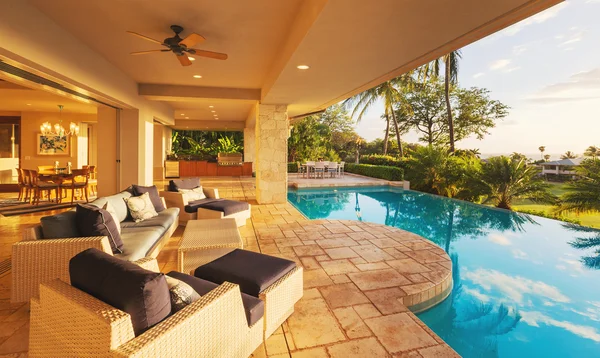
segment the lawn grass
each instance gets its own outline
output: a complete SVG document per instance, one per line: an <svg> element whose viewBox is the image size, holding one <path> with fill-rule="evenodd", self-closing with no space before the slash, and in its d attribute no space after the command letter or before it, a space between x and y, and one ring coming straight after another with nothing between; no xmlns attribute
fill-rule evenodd
<svg viewBox="0 0 600 358"><path fill-rule="evenodd" d="M551 213L555 207L551 205L534 203L528 200L517 200L513 202L513 207L515 211L519 211L523 210L528 211L541 211L547 213ZM600 214L574 214L570 213L564 215L570 219L574 219L580 221L582 225L596 228L600 228ZM563 183L550 183L550 192L559 197L568 192L569 190L567 184Z"/></svg>

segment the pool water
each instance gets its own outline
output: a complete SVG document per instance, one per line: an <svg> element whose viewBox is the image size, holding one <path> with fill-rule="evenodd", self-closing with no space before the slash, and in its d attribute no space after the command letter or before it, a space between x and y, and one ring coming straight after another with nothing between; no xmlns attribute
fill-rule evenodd
<svg viewBox="0 0 600 358"><path fill-rule="evenodd" d="M600 270L592 268L594 263L600 264L593 252L600 249L600 231L539 217L516 213L412 191L386 187L311 189L289 190L288 200L310 219L351 219L386 224L418 234L434 242L445 250L452 258L454 286L451 295L441 303L417 316L460 354L465 357L600 357ZM596 238L597 246L581 250L569 244L578 238Z"/></svg>

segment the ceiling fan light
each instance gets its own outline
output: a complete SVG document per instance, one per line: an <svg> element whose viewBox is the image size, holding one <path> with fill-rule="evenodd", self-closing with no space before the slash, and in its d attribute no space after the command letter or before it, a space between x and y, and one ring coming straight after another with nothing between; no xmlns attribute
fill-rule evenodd
<svg viewBox="0 0 600 358"><path fill-rule="evenodd" d="M194 57L188 56L188 59L191 61L195 61L196 59Z"/></svg>
<svg viewBox="0 0 600 358"><path fill-rule="evenodd" d="M193 75L193 78L200 79L198 78L202 78L202 76L200 75Z"/></svg>
<svg viewBox="0 0 600 358"><path fill-rule="evenodd" d="M306 70L310 68L308 65L298 65L297 68L301 70Z"/></svg>

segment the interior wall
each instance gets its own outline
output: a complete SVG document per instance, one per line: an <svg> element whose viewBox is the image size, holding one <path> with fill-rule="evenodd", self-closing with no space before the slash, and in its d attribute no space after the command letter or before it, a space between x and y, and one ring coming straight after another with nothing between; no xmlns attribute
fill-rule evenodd
<svg viewBox="0 0 600 358"><path fill-rule="evenodd" d="M91 122L88 126L89 133L88 137L89 153L88 159L89 165L93 165L97 166L98 161L97 138L97 124L91 124Z"/></svg>
<svg viewBox="0 0 600 358"><path fill-rule="evenodd" d="M48 121L53 124L59 122L59 117L58 113L48 112L21 112L21 167L25 169L33 169L37 170L37 167L43 165L54 165L54 161L59 161L60 166L65 166L67 162L71 162L73 168L80 168L81 165L78 159L78 141L76 137L70 136L70 155L52 156L54 155L39 155L37 149L37 135L40 134L40 125ZM64 113L62 115L63 127L68 128L70 122L80 123L83 122L94 122L98 119L96 114L86 114ZM81 137L87 136L87 132L80 132Z"/></svg>
<svg viewBox="0 0 600 358"><path fill-rule="evenodd" d="M154 124L153 141L153 174L154 180L160 179L160 180L164 179L164 154L165 150L164 131L164 126L161 124Z"/></svg>
<svg viewBox="0 0 600 358"><path fill-rule="evenodd" d="M98 121L94 128L95 137L101 139L96 141L97 152L102 154L96 157L98 188L98 196L107 196L118 192L117 135L117 110L106 106L100 106L98 109Z"/></svg>

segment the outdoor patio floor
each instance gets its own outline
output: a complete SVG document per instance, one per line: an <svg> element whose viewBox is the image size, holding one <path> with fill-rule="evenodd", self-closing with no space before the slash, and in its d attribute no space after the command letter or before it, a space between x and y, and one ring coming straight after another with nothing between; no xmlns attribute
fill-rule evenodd
<svg viewBox="0 0 600 358"><path fill-rule="evenodd" d="M443 298L450 286L450 261L443 250L416 235L382 225L348 221L308 220L290 204L260 205L255 203L254 178L202 178L202 184L207 187L217 187L222 197L249 201L252 205L252 217L240 231L247 249L290 259L304 267L304 297L295 305L295 312L268 340L255 351L253 357L451 357L459 356L418 319L403 303L410 305L419 302L431 303L433 299ZM29 314L28 305L10 303L10 273L0 276L0 357L27 357ZM21 239L16 234L46 214L36 214L2 218L1 236L6 238L9 234L13 242ZM177 245L184 228L180 226L157 258L162 272L176 270ZM160 189L167 182L156 182Z"/></svg>
<svg viewBox="0 0 600 358"><path fill-rule="evenodd" d="M346 173L342 176L331 178L332 177L318 178L308 178L304 177L300 174L292 173L288 173L288 186L296 188L306 188L329 187L343 187L366 186L390 185L389 184L402 186L402 182L392 182L385 180L367 177L354 174Z"/></svg>

